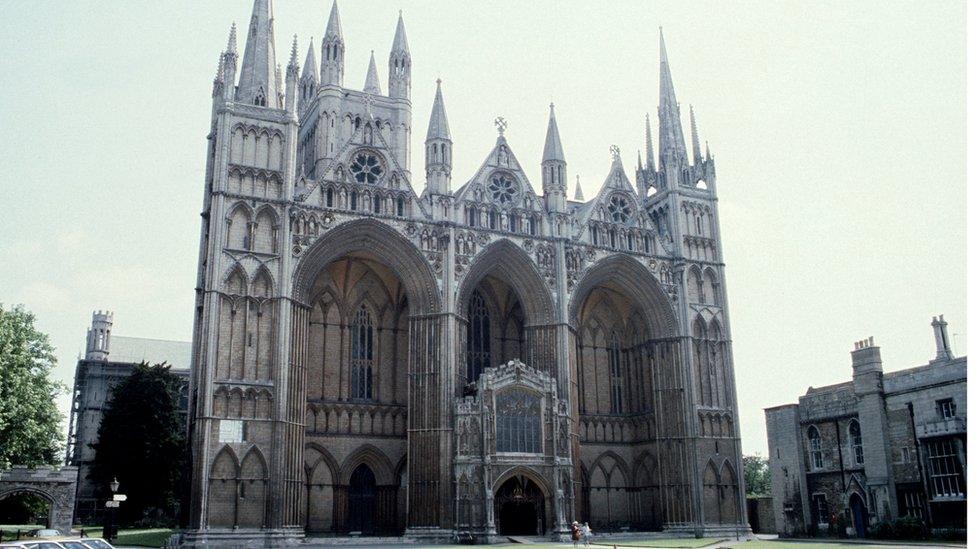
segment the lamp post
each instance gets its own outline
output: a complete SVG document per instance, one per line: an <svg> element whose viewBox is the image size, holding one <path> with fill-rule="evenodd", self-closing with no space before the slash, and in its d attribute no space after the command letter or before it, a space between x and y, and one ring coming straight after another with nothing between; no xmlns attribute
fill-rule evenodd
<svg viewBox="0 0 976 549"><path fill-rule="evenodd" d="M103 534L106 539L111 542L114 541L117 536L116 525L116 511L118 504L114 496L118 489L120 483L115 476L109 484L109 487L113 496L112 500L106 503L109 511L108 516L108 523L107 528L104 529Z"/></svg>

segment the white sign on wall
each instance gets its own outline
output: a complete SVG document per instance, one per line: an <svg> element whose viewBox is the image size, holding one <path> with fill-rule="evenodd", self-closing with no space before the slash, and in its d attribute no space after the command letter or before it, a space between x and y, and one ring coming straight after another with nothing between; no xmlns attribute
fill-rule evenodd
<svg viewBox="0 0 976 549"><path fill-rule="evenodd" d="M219 442L224 443L238 443L243 442L243 422L240 420L231 420L223 419L219 421Z"/></svg>

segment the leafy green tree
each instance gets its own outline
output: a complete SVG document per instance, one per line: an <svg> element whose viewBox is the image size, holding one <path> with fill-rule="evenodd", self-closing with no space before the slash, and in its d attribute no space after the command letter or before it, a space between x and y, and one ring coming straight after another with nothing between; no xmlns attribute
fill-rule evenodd
<svg viewBox="0 0 976 549"><path fill-rule="evenodd" d="M762 496L771 494L771 481L768 458L765 458L757 454L752 456L743 456L743 461L744 473L747 495L753 496L755 495Z"/></svg>
<svg viewBox="0 0 976 549"><path fill-rule="evenodd" d="M63 384L52 379L50 374L57 361L47 336L34 327L35 316L19 305L7 310L0 303L0 469L16 465L54 465L60 462L63 446L62 417L55 404L56 397L67 390Z"/></svg>
<svg viewBox="0 0 976 549"><path fill-rule="evenodd" d="M167 364L148 365L144 363L135 367L134 371L114 388L101 422L92 470L90 477L103 491L105 498L109 497L109 484L115 477L120 482L119 493L127 494L127 500L119 508L121 524L171 524L177 515L185 461L185 427L180 416L179 399L180 378L171 372Z"/></svg>

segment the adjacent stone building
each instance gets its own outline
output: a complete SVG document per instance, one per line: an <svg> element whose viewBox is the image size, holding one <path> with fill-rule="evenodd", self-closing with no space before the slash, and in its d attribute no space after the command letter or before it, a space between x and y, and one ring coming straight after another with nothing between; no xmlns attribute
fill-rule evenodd
<svg viewBox="0 0 976 549"><path fill-rule="evenodd" d="M863 537L870 525L900 517L916 517L937 528L966 526L966 357L953 357L945 322L941 316L932 320L937 356L926 365L887 373L883 372L880 350L872 338L857 342L852 353L853 381L811 389L796 403L765 409L776 529L782 535L800 535L849 528L848 533Z"/></svg>
<svg viewBox="0 0 976 549"><path fill-rule="evenodd" d="M520 533L566 537L573 519L587 520L600 531L623 528L695 533L746 532L741 453L716 190L715 161L700 142L693 112L687 146L662 33L659 63L642 69L660 73L658 151L652 147L650 116L634 125L647 137L635 170L625 169L618 149L612 146L606 178L593 198L567 197L569 167L551 103L547 128L517 129L496 118L497 138L478 169L453 186L453 144L440 80L422 142L418 141L412 119L412 60L402 16L396 23L384 91L373 56L362 88L345 82L346 38L334 3L320 45L311 43L301 66L297 40L283 71L278 69L271 0L255 0L241 57L234 26L214 80L201 231L191 382L192 521L182 540L187 544L282 542L315 532L404 533L415 538L492 540L496 535ZM534 169L523 169L505 131L533 131L546 136ZM418 174L411 165L412 146L423 146L424 165Z"/></svg>
<svg viewBox="0 0 976 549"><path fill-rule="evenodd" d="M150 364L166 362L172 366L171 371L188 382L191 350L189 342L129 337L113 335L113 313L106 311L95 311L92 316L92 323L87 334L85 355L77 362L72 395L66 463L78 468L77 494L74 500L76 523L88 524L100 520L104 502L98 499L105 489L94 485L88 478L95 452L92 444L97 443L102 414L116 385L131 373L135 366L145 361ZM186 410L187 398L182 398L181 407Z"/></svg>

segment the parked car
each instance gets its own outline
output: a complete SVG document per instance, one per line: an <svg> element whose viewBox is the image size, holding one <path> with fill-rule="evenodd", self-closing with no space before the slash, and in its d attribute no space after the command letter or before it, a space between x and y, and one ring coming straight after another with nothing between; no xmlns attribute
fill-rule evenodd
<svg viewBox="0 0 976 549"><path fill-rule="evenodd" d="M11 542L5 543L0 543L0 549L26 549L25 546L19 543Z"/></svg>
<svg viewBox="0 0 976 549"><path fill-rule="evenodd" d="M27 541L22 541L21 544L27 549L67 549L58 542L53 540L44 540L38 541L31 540Z"/></svg>
<svg viewBox="0 0 976 549"><path fill-rule="evenodd" d="M114 546L109 543L105 540L101 538L84 538L77 541L79 541L88 547L88 549L115 549Z"/></svg>

